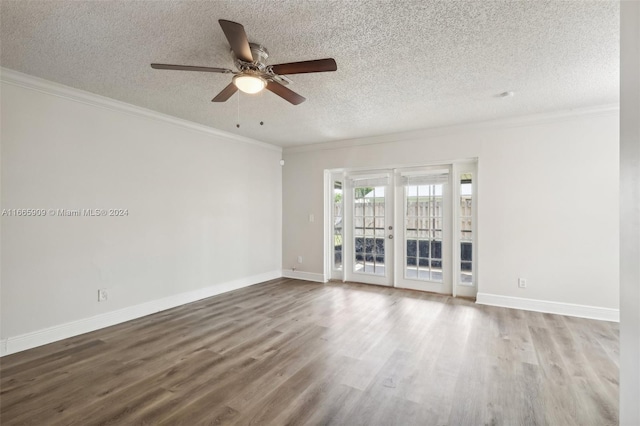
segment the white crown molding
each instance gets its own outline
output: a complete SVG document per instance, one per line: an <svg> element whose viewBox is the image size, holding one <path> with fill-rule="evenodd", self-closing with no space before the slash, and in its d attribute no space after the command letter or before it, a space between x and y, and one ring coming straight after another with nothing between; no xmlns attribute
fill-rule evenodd
<svg viewBox="0 0 640 426"><path fill-rule="evenodd" d="M0 80L4 83L71 100L96 107L103 108L137 116L169 123L187 129L214 136L221 137L275 151L282 152L281 147L270 144L250 138L238 135L175 117L92 93L12 70L7 68L0 67Z"/></svg>
<svg viewBox="0 0 640 426"><path fill-rule="evenodd" d="M619 115L619 104L608 104L599 106L578 108L574 109L491 120L422 129L410 131L367 137L325 142L300 146L284 147L284 154L338 149L361 146L394 143L450 135L458 133L500 128L510 128L565 121L581 117L595 115Z"/></svg>
<svg viewBox="0 0 640 426"><path fill-rule="evenodd" d="M615 322L620 322L620 317L619 309L615 309L575 304L532 299L514 297L484 293L477 293L476 303L486 305L531 311L563 315L584 318Z"/></svg>
<svg viewBox="0 0 640 426"><path fill-rule="evenodd" d="M298 279L308 281L323 283L327 282L323 274L315 273L300 271L293 271L288 269L282 271L282 277L289 278Z"/></svg>
<svg viewBox="0 0 640 426"><path fill-rule="evenodd" d="M210 297L281 277L281 271L278 270L239 279L155 300L63 324L5 339L0 342L0 357L58 341L68 338L125 322Z"/></svg>

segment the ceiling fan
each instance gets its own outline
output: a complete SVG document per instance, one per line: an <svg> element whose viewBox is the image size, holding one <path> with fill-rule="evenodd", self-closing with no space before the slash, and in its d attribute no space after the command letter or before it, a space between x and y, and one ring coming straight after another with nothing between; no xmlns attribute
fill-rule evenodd
<svg viewBox="0 0 640 426"><path fill-rule="evenodd" d="M220 19L219 23L230 45L232 55L237 71L229 69L198 66L176 65L152 63L151 68L158 69L208 72L230 74L234 75L231 83L212 99L212 102L226 102L238 89L246 93L258 93L265 88L296 106L307 99L284 86L292 82L284 75L319 72L336 71L337 65L334 59L330 58L272 65L266 65L265 61L268 56L268 50L263 46L256 43L249 43L243 25L230 21Z"/></svg>

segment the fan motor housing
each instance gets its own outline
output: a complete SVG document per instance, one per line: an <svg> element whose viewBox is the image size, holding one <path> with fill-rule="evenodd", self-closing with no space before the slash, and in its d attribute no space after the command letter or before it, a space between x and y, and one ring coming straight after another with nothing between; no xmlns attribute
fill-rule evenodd
<svg viewBox="0 0 640 426"><path fill-rule="evenodd" d="M269 55L267 48L257 43L249 43L250 48L253 59L253 63L248 63L241 60L237 58L233 52L231 51L235 64L238 69L242 71L248 69L257 69L261 71L265 70L267 66L266 66L265 62Z"/></svg>

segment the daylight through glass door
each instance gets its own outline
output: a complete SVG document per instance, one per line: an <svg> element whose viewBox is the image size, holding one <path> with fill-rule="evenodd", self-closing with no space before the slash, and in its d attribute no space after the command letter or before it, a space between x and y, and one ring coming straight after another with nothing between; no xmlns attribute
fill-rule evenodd
<svg viewBox="0 0 640 426"><path fill-rule="evenodd" d="M404 185L405 197L405 259L404 278L422 281L443 282L443 216L444 210L443 197L446 175L441 177L437 176L408 179ZM440 178L444 182L437 182Z"/></svg>
<svg viewBox="0 0 640 426"><path fill-rule="evenodd" d="M386 207L385 198L385 186L354 186L353 191L354 208L353 213L353 228L354 272L385 276L385 211Z"/></svg>

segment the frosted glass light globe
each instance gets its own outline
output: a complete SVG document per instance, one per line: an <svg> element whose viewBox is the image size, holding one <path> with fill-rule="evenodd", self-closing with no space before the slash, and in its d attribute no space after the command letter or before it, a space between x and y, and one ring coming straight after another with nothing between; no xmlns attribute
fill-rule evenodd
<svg viewBox="0 0 640 426"><path fill-rule="evenodd" d="M250 94L254 94L259 92L266 87L266 81L260 77L248 75L238 75L233 78L233 81L237 88L243 92Z"/></svg>

